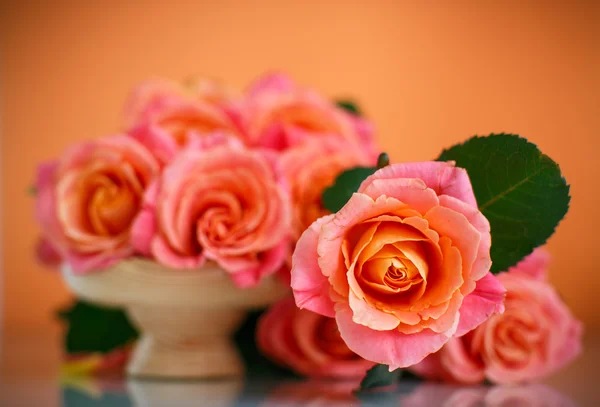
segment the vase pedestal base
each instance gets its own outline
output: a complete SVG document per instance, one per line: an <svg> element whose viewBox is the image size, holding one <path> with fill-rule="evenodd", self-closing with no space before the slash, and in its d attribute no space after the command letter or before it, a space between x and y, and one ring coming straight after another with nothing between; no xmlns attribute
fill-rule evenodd
<svg viewBox="0 0 600 407"><path fill-rule="evenodd" d="M137 344L127 370L129 376L147 378L169 378L186 379L240 377L244 372L243 363L237 350L231 340L232 335L241 323L245 315L244 310L184 309L172 310L164 307L155 309L150 307L130 306L128 312L132 320L141 328L142 336Z"/></svg>

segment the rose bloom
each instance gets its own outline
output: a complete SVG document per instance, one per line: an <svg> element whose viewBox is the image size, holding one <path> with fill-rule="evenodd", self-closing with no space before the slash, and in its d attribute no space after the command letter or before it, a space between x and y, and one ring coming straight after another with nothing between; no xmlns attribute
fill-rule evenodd
<svg viewBox="0 0 600 407"><path fill-rule="evenodd" d="M347 112L315 92L297 85L288 77L282 74L274 73L263 76L251 85L247 91L241 120L247 130L250 143L278 150L284 150L312 138L334 137L356 145L375 158L378 152L373 136L373 128L370 122Z"/></svg>
<svg viewBox="0 0 600 407"><path fill-rule="evenodd" d="M429 354L439 350L451 337L463 335L484 321L493 313L503 311L504 288L489 271L491 238L489 222L478 210L467 173L450 162L425 162L393 165L379 170L364 181L359 189L338 213L320 218L299 239L293 257L292 286L298 306L336 319L341 336L351 350L366 359L389 366L391 370L416 364Z"/></svg>
<svg viewBox="0 0 600 407"><path fill-rule="evenodd" d="M357 166L372 166L376 164L373 159L352 144L335 138L324 138L322 139L313 139L284 152L281 157L282 168L290 185L293 207L292 227L294 238L298 239L303 232L317 219L330 213L322 205L321 196L325 189L333 184L337 176L345 170Z"/></svg>
<svg viewBox="0 0 600 407"><path fill-rule="evenodd" d="M293 298L287 298L271 306L269 310L262 315L257 328L257 340L259 348L264 355L304 376L318 377L347 378L362 378L374 364L361 358L349 349L341 338L334 319L317 314L310 311L298 309L295 304Z"/></svg>
<svg viewBox="0 0 600 407"><path fill-rule="evenodd" d="M582 325L573 316L550 284L545 279L549 254L542 249L536 249L533 253L507 272L500 274L498 278L507 290L505 305L506 311L501 315L495 315L472 332L459 339L453 339L438 352L412 368L416 373L428 378L463 383L478 383L486 378L493 382L506 384L534 380L552 373L569 363L581 352Z"/></svg>
<svg viewBox="0 0 600 407"><path fill-rule="evenodd" d="M290 206L287 185L273 153L248 149L235 139L219 136L213 136L192 144L178 155L178 159L166 167L160 177L147 191L144 201L144 208L136 220L133 230L135 246L140 253L154 258L162 264L175 268L199 268L208 260L213 261L230 273L237 284L243 286L255 285L261 277L273 273L281 266L287 255L289 242Z"/></svg>
<svg viewBox="0 0 600 407"><path fill-rule="evenodd" d="M238 115L233 105L229 106L229 102L224 94L220 93L218 84L207 81L195 81L188 89L176 83L158 80L145 83L135 90L130 97L125 109L125 121L128 126L130 135L142 143L154 154L161 164L167 164L173 159L175 155L193 139L201 138L216 132L226 133L233 137L244 139L242 132L235 120Z"/></svg>
<svg viewBox="0 0 600 407"><path fill-rule="evenodd" d="M70 148L60 160L40 165L38 169L36 211L37 218L43 229L44 237L76 273L83 273L108 267L117 261L133 254L133 248L130 243L130 231L132 223L140 208L145 188L159 172L159 164L146 148L132 138L122 135L81 143Z"/></svg>

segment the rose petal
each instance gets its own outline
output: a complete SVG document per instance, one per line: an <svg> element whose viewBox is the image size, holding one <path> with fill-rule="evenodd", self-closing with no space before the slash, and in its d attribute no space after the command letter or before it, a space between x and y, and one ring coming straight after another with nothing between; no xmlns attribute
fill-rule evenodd
<svg viewBox="0 0 600 407"><path fill-rule="evenodd" d="M182 256L173 250L162 236L158 235L154 237L151 243L151 252L153 257L162 264L166 266L178 269L192 269L201 267L205 262L205 257L203 253L199 254L195 257L187 256Z"/></svg>
<svg viewBox="0 0 600 407"><path fill-rule="evenodd" d="M527 256L516 265L510 268L509 272L513 274L517 273L521 273L537 280L545 281L546 279L551 257L550 253L544 248L536 248L531 254Z"/></svg>
<svg viewBox="0 0 600 407"><path fill-rule="evenodd" d="M495 276L488 272L483 278L477 281L475 290L464 298L460 313L460 320L456 336L462 336L487 320L492 314L504 312L504 298L506 294L506 290L499 280Z"/></svg>
<svg viewBox="0 0 600 407"><path fill-rule="evenodd" d="M427 187L423 181L419 179L396 178L394 179L373 179L370 183L361 185L359 192L368 195L374 199L374 200L381 196L386 196L394 198L406 204L412 209L416 210L423 215L432 208L438 205L439 201L437 196L433 189Z"/></svg>
<svg viewBox="0 0 600 407"><path fill-rule="evenodd" d="M151 256L151 244L157 230L156 225L156 221L153 211L144 208L137 216L132 225L130 235L131 243L137 252L145 256Z"/></svg>
<svg viewBox="0 0 600 407"><path fill-rule="evenodd" d="M482 382L485 377L485 372L482 364L472 358L465 346L463 340L457 338L453 338L446 344L440 353L441 362L447 372L458 382L466 384L474 384Z"/></svg>
<svg viewBox="0 0 600 407"><path fill-rule="evenodd" d="M276 72L272 73L269 73L259 78L249 86L247 93L250 98L255 98L267 93L288 93L294 91L297 87L290 77L282 73Z"/></svg>
<svg viewBox="0 0 600 407"><path fill-rule="evenodd" d="M491 241L490 226L489 222L479 210L461 201L450 196L442 196L440 199L440 205L453 210L464 215L475 229L479 231L481 236L481 240L477 250L477 255L471 270L471 279L478 280L488 272L491 266L491 259L490 255Z"/></svg>
<svg viewBox="0 0 600 407"><path fill-rule="evenodd" d="M353 313L352 320L356 323L377 331L388 331L394 329L400 324L400 320L395 315L383 312L369 305L364 298L360 298L351 290L349 294L349 305Z"/></svg>
<svg viewBox="0 0 600 407"><path fill-rule="evenodd" d="M431 161L429 162L422 162L395 164L387 166L379 170L364 181L359 189L359 192L365 190L370 184L379 179L400 179L404 178L419 179L425 183L427 187L433 189L438 196L444 195L448 195L458 199L474 207L478 207L476 201L468 175L465 169L455 167L455 162L439 162Z"/></svg>
<svg viewBox="0 0 600 407"><path fill-rule="evenodd" d="M237 272L232 275L232 279L237 286L241 288L245 288L253 286L259 283L261 279L274 273L279 270L284 263L288 256L289 244L286 240L282 240L279 244L263 253L260 254L261 258L259 264L250 268Z"/></svg>
<svg viewBox="0 0 600 407"><path fill-rule="evenodd" d="M123 115L124 124L129 128L142 121L146 120L169 105L175 103L183 98L183 88L178 84L172 81L156 78L145 82L136 87L130 94L125 104Z"/></svg>
<svg viewBox="0 0 600 407"><path fill-rule="evenodd" d="M175 139L172 137L162 129L151 123L143 123L130 131L129 134L138 141L147 147L162 164L165 164L171 161L176 155L179 148Z"/></svg>
<svg viewBox="0 0 600 407"><path fill-rule="evenodd" d="M394 330L388 331L376 331L359 324L354 323L352 319L353 314L351 309L346 304L336 304L336 319L341 336L351 350L366 359L374 362L388 365L391 371L413 365L419 362L428 355L439 350L448 340L448 335L435 333L429 329L425 329L418 333L407 335Z"/></svg>
<svg viewBox="0 0 600 407"><path fill-rule="evenodd" d="M67 252L65 259L70 266L75 275L80 275L91 272L102 271L102 270L110 267L123 259L133 255L133 248L129 247L125 247L116 251L104 252L89 254L84 254L71 251Z"/></svg>
<svg viewBox="0 0 600 407"><path fill-rule="evenodd" d="M296 303L299 308L304 308L320 314L331 317L335 316L334 308L334 304L329 295L329 282L322 272L317 260L316 252L320 233L323 226L333 220L334 215L328 215L317 220L304 232L297 243L292 259L291 282L291 286L293 290Z"/></svg>
<svg viewBox="0 0 600 407"><path fill-rule="evenodd" d="M479 255L478 251L482 238L481 234L468 220L464 215L451 209L441 206L437 206L430 210L425 216L429 223L431 228L443 236L450 238L453 246L459 249L462 260L463 279L467 282L475 279L471 275L473 270L473 266Z"/></svg>

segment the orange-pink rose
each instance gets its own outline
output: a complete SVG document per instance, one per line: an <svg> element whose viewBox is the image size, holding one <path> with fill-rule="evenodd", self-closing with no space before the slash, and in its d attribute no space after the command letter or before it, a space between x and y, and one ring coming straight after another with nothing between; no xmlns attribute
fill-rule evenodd
<svg viewBox="0 0 600 407"><path fill-rule="evenodd" d="M333 103L312 90L299 86L288 77L282 74L275 73L263 76L249 87L241 111L241 120L247 132L250 143L281 151L301 143L309 139L329 137L337 138L353 144L362 149L373 157L377 157L378 151L373 136L373 128L370 122L349 113L339 108Z"/></svg>
<svg viewBox="0 0 600 407"><path fill-rule="evenodd" d="M276 157L270 152L248 149L236 139L219 136L213 136L195 141L178 155L177 159L165 168L161 175L147 191L144 202L144 208L136 220L133 232L135 245L140 253L154 258L162 264L176 268L199 268L208 260L214 261L231 274L235 282L241 286L255 285L263 276L271 274L281 267L287 255L289 244L290 206L287 186Z"/></svg>
<svg viewBox="0 0 600 407"><path fill-rule="evenodd" d="M130 231L132 223L140 208L145 188L159 172L159 165L150 152L132 138L122 135L81 143L69 149L59 161L43 164L38 168L36 213L46 238L77 274L104 268L133 253L133 248L130 242Z"/></svg>
<svg viewBox="0 0 600 407"><path fill-rule="evenodd" d="M478 383L486 378L494 382L507 384L538 379L554 372L572 361L581 351L582 324L576 320L550 284L545 279L549 257L548 253L542 249L538 249L520 263L498 277L507 290L504 314L494 316L473 331L461 338L453 339L437 353L430 356L421 363L413 367L415 372L428 378L463 383Z"/></svg>
<svg viewBox="0 0 600 407"><path fill-rule="evenodd" d="M345 170L357 166L371 166L375 165L374 159L353 144L334 138L324 138L322 139L311 139L293 148L286 150L281 157L282 168L290 185L293 206L292 229L295 240L299 238L302 233L317 219L330 213L322 205L321 196L325 189L333 184L337 176Z"/></svg>
<svg viewBox="0 0 600 407"><path fill-rule="evenodd" d="M334 319L305 310L301 310L296 307L293 298L287 298L275 304L266 312L262 315L257 327L257 340L259 348L264 355L304 376L318 377L347 378L362 378L374 364L361 358L349 349L341 338Z"/></svg>
<svg viewBox="0 0 600 407"><path fill-rule="evenodd" d="M162 165L170 162L178 152L192 140L210 135L214 133L223 133L243 140L245 137L236 121L237 114L233 105L221 91L218 85L208 81L197 82L193 87L187 88L175 83L160 80L144 83L133 92L126 106L125 113L125 121L128 126L130 135L145 145L157 158Z"/></svg>
<svg viewBox="0 0 600 407"><path fill-rule="evenodd" d="M489 222L478 210L467 172L451 163L426 162L394 165L383 168L364 181L359 190L338 213L320 218L307 229L298 242L293 257L292 286L298 306L336 319L341 336L351 350L366 359L388 365L393 369L416 364L429 354L438 351L451 337L463 335L484 321L492 314L503 310L504 288L489 271L491 265L490 252L491 239Z"/></svg>

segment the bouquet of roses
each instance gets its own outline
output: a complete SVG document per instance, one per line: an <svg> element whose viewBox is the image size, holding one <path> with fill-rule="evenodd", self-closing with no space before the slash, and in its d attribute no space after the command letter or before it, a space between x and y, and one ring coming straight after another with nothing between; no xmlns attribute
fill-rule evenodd
<svg viewBox="0 0 600 407"><path fill-rule="evenodd" d="M569 188L557 164L528 141L516 135L500 134L474 138L443 151L436 161L392 164L375 144L373 126L351 102L333 102L277 73L264 76L239 95L213 82L193 81L184 85L163 81L150 81L134 91L126 107L124 134L83 143L70 149L60 160L40 167L37 185L37 216L45 235L37 251L46 262L66 261L78 274L96 271L132 256L146 257L172 268L197 268L210 260L229 273L239 287L250 287L274 273L291 286L294 295L274 305L260 316L256 329L257 348L271 360L301 375L340 378L363 378L363 388L391 384L405 368L425 378L474 383L487 379L498 383L528 381L552 372L569 362L580 352L581 326L545 278L549 255L538 247L544 244L568 210ZM66 313L70 326L67 342L73 352L113 351L135 339L135 330L123 322L123 334L108 347L97 337L79 341L86 322L85 312ZM114 333L107 319L106 329Z"/></svg>

